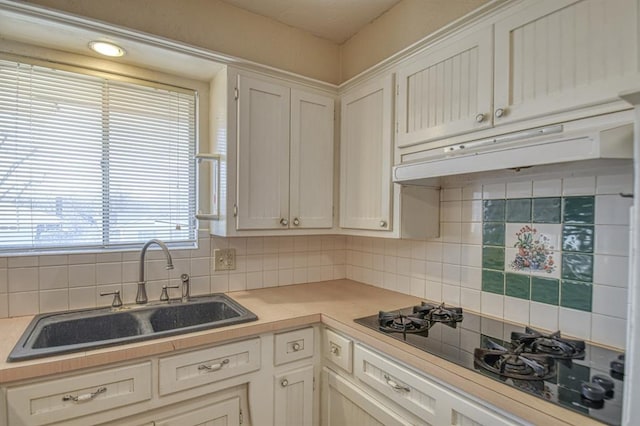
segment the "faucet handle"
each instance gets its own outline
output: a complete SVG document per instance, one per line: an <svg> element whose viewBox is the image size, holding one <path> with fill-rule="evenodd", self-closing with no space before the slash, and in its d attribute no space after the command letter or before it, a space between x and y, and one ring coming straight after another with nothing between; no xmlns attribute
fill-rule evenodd
<svg viewBox="0 0 640 426"><path fill-rule="evenodd" d="M113 295L113 300L111 306L115 308L120 307L123 305L120 295L120 290L115 290L117 291L110 292L100 293L100 296L104 296Z"/></svg>
<svg viewBox="0 0 640 426"><path fill-rule="evenodd" d="M169 286L164 285L162 288L160 299L160 301L168 301L170 300L168 292L168 289L171 288L176 289L181 287L177 286Z"/></svg>

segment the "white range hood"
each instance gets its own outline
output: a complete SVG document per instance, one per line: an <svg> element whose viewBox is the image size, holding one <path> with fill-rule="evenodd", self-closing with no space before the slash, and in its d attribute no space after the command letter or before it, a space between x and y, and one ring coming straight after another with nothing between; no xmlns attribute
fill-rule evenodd
<svg viewBox="0 0 640 426"><path fill-rule="evenodd" d="M598 123L599 120L592 119L593 127L589 127L589 120L583 120L578 122L553 125L440 147L403 156L403 164L393 167L393 181L402 184L428 185L432 182L431 178L463 174L585 160L606 159L633 159L633 125L630 121L620 122Z"/></svg>

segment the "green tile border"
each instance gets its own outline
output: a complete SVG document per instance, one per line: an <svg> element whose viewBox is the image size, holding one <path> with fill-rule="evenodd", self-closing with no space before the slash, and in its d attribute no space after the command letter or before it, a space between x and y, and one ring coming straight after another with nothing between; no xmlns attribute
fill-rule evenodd
<svg viewBox="0 0 640 426"><path fill-rule="evenodd" d="M572 224L595 224L595 196L579 196L575 197L563 197L563 223Z"/></svg>
<svg viewBox="0 0 640 426"><path fill-rule="evenodd" d="M561 197L547 197L543 198L532 198L532 223L561 223L561 205L562 207Z"/></svg>
<svg viewBox="0 0 640 426"><path fill-rule="evenodd" d="M592 302L593 288L592 284L588 283L567 280L563 280L561 284L561 291L560 306L588 312L592 312Z"/></svg>
<svg viewBox="0 0 640 426"><path fill-rule="evenodd" d="M493 293L504 295L504 273L499 271L494 271L486 269L483 269L482 274L482 290Z"/></svg>
<svg viewBox="0 0 640 426"><path fill-rule="evenodd" d="M505 247L505 222L484 222L483 225L483 245Z"/></svg>
<svg viewBox="0 0 640 426"><path fill-rule="evenodd" d="M559 302L560 279L544 278L536 276L531 276L531 300L538 302L557 306Z"/></svg>
<svg viewBox="0 0 640 426"><path fill-rule="evenodd" d="M496 247L484 246L482 252L482 266L484 269L499 270L501 271L504 270L505 258L505 249L502 247Z"/></svg>
<svg viewBox="0 0 640 426"><path fill-rule="evenodd" d="M562 252L562 265L561 276L563 280L571 280L592 283L593 279L593 256L589 254Z"/></svg>
<svg viewBox="0 0 640 426"><path fill-rule="evenodd" d="M509 296L527 300L531 297L530 285L531 277L528 275L512 273L505 273L505 294Z"/></svg>
<svg viewBox="0 0 640 426"><path fill-rule="evenodd" d="M506 199L506 222L513 223L531 223L532 217L532 198L520 198L516 199Z"/></svg>
<svg viewBox="0 0 640 426"><path fill-rule="evenodd" d="M563 252L572 252L593 253L594 248L595 226L593 225L576 225L564 224L562 232L562 248Z"/></svg>

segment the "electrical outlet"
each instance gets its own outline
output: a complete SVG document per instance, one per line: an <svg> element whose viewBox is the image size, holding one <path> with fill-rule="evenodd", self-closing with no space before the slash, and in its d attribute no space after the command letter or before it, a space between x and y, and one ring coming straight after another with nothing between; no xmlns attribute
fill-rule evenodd
<svg viewBox="0 0 640 426"><path fill-rule="evenodd" d="M215 265L214 267L215 271L228 270L236 270L235 259L235 249L214 249L214 259Z"/></svg>

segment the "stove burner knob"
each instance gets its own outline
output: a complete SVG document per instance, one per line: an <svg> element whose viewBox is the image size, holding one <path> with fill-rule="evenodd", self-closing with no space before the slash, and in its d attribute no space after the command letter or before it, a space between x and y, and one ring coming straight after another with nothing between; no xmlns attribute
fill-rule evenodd
<svg viewBox="0 0 640 426"><path fill-rule="evenodd" d="M610 366L611 370L616 373L619 374L624 374L624 370L625 364L624 359L620 360L621 359L619 359L611 361Z"/></svg>
<svg viewBox="0 0 640 426"><path fill-rule="evenodd" d="M625 360L625 354L623 354L625 353L621 354L618 356L618 360L622 361L623 363Z"/></svg>
<svg viewBox="0 0 640 426"><path fill-rule="evenodd" d="M605 391L606 392L612 391L614 388L614 384L613 380L609 377L605 375L594 375L591 380L593 384L594 383L600 385Z"/></svg>
<svg viewBox="0 0 640 426"><path fill-rule="evenodd" d="M585 398L589 400L594 402L603 401L606 393L604 388L597 383L589 382L584 382L581 386L581 395Z"/></svg>

